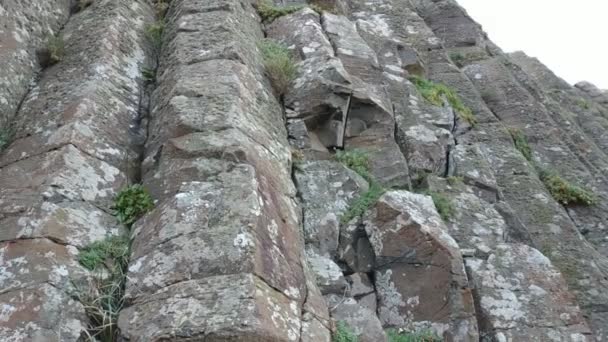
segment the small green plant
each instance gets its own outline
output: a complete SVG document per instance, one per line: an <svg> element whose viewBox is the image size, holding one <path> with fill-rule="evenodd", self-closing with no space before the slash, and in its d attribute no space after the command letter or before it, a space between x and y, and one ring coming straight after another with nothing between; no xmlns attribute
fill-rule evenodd
<svg viewBox="0 0 608 342"><path fill-rule="evenodd" d="M440 342L443 340L435 334L429 331L424 331L412 333L413 332L399 332L393 329L387 330L388 341L391 342Z"/></svg>
<svg viewBox="0 0 608 342"><path fill-rule="evenodd" d="M293 13L303 8L303 6L295 6L281 7L277 6L270 0L263 0L258 2L257 6L257 10L263 22L269 23L275 20L276 18Z"/></svg>
<svg viewBox="0 0 608 342"><path fill-rule="evenodd" d="M6 147L8 146L10 142L12 137L11 130L6 128L0 128L0 151L1 151Z"/></svg>
<svg viewBox="0 0 608 342"><path fill-rule="evenodd" d="M454 90L441 83L435 83L417 76L411 76L409 79L416 87L425 99L432 104L438 106L444 106L444 99L447 100L450 105L456 112L461 119L473 126L477 123L477 121L471 109L465 106Z"/></svg>
<svg viewBox="0 0 608 342"><path fill-rule="evenodd" d="M92 271L99 270L102 266L111 271L109 272L114 274L115 268L123 268L127 266L129 255L129 241L128 237L122 236L113 236L100 241L95 242L82 249L79 254L79 261L82 266Z"/></svg>
<svg viewBox="0 0 608 342"><path fill-rule="evenodd" d="M338 14L338 12L336 8L335 3L329 0L312 0L311 2L310 0L308 6L314 11L321 15L324 12L328 12L334 14Z"/></svg>
<svg viewBox="0 0 608 342"><path fill-rule="evenodd" d="M440 216L443 220L447 222L454 215L455 211L454 207L452 203L449 198L444 195L440 193L431 191L428 191L425 193L431 197Z"/></svg>
<svg viewBox="0 0 608 342"><path fill-rule="evenodd" d="M297 74L297 67L291 52L288 48L283 45L268 39L264 39L259 46L261 51L266 72L272 83L273 87L279 96L284 94Z"/></svg>
<svg viewBox="0 0 608 342"><path fill-rule="evenodd" d="M65 52L65 46L63 38L61 35L53 36L52 35L47 37L47 47L49 55L49 61L50 65L56 64L64 58Z"/></svg>
<svg viewBox="0 0 608 342"><path fill-rule="evenodd" d="M159 19L164 18L169 6L168 0L155 0L153 3L153 7L155 11L156 17Z"/></svg>
<svg viewBox="0 0 608 342"><path fill-rule="evenodd" d="M117 322L118 314L124 304L124 285L129 258L130 248L129 238L125 236L114 236L93 243L80 251L79 258L80 264L89 270L94 272L86 287L76 286L76 297L83 305L89 320L87 335L89 341L116 341L118 336Z"/></svg>
<svg viewBox="0 0 608 342"><path fill-rule="evenodd" d="M356 172L369 182L372 178L370 174L370 165L369 158L366 152L359 150L350 150L348 151L337 151L335 156L338 161L346 166Z"/></svg>
<svg viewBox="0 0 608 342"><path fill-rule="evenodd" d="M114 208L119 219L123 224L129 227L138 219L151 209L153 208L154 204L153 199L143 187L142 185L132 185L120 191L115 200Z"/></svg>
<svg viewBox="0 0 608 342"><path fill-rule="evenodd" d="M339 321L336 325L336 331L332 339L332 342L358 342L358 338L355 334L353 330L344 322L343 321Z"/></svg>
<svg viewBox="0 0 608 342"><path fill-rule="evenodd" d="M590 106L589 104L585 99L581 98L577 100L577 105L583 109L587 110L591 107Z"/></svg>
<svg viewBox="0 0 608 342"><path fill-rule="evenodd" d="M154 69L145 67L143 67L141 68L141 72L144 82L147 83L154 83L156 78L156 73Z"/></svg>
<svg viewBox="0 0 608 342"><path fill-rule="evenodd" d="M78 3L78 10L81 11L87 8L93 4L94 0L79 0Z"/></svg>
<svg viewBox="0 0 608 342"><path fill-rule="evenodd" d="M153 45L155 49L160 49L160 48L162 44L162 37L164 30L165 26L163 22L159 20L152 24L149 24L146 28L146 35L150 41Z"/></svg>
<svg viewBox="0 0 608 342"><path fill-rule="evenodd" d="M354 218L362 216L365 212L367 210L378 201L378 200L386 191L384 188L375 182L372 182L369 188L366 192L362 194L352 203L348 209L341 218L341 223L346 224Z"/></svg>
<svg viewBox="0 0 608 342"><path fill-rule="evenodd" d="M522 131L516 128L509 128L508 131L510 134L516 147L528 161L532 161L532 150L528 143L526 138Z"/></svg>
<svg viewBox="0 0 608 342"><path fill-rule="evenodd" d="M365 212L368 209L377 202L377 200L387 191L382 186L375 181L370 172L370 164L368 155L364 151L358 150L351 150L349 151L338 151L335 156L337 160L364 178L369 184L369 189L355 200L341 218L341 223L345 224L354 218L362 216Z"/></svg>
<svg viewBox="0 0 608 342"><path fill-rule="evenodd" d="M552 171L539 169L539 177L554 199L564 205L576 204L583 205L594 205L597 201L596 196L590 191L571 184L556 173Z"/></svg>
<svg viewBox="0 0 608 342"><path fill-rule="evenodd" d="M460 176L451 176L446 178L448 184L453 186L461 184L464 182L464 178Z"/></svg>
<svg viewBox="0 0 608 342"><path fill-rule="evenodd" d="M454 64L458 66L458 67L462 67L464 65L465 57L465 56L460 53L456 52L452 53L449 54L450 58Z"/></svg>

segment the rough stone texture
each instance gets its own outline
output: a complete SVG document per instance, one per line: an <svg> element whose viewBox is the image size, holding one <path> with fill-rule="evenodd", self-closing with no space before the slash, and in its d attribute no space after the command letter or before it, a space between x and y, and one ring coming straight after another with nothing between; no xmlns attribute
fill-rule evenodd
<svg viewBox="0 0 608 342"><path fill-rule="evenodd" d="M322 2L326 9L319 14L308 7L263 23L250 0L172 0L165 17L160 51L153 50L148 27L154 20L146 1L97 0L81 11L73 1L5 1L0 4L0 129L14 127L12 141L0 154L0 341L77 341L88 324L83 305L74 299L74 288L91 277L77 262L79 248L125 230L112 214L113 197L126 184L141 181L155 199L155 208L132 226L132 253L126 281L127 302L118 321L124 341L272 341L329 342L337 321L345 320L363 341L385 341L387 327L411 331L429 328L449 341L606 341L608 337L608 153L608 94L587 82L569 85L537 60L520 52L504 54L454 0L342 0ZM265 38L277 40L291 50L298 71L287 89L272 89L258 44ZM555 201L539 177L538 168L552 168L566 180L594 191L599 201L593 206L563 205ZM432 105L408 78L413 75L447 85L475 115L476 125L465 121L448 102ZM340 164L332 154L341 149L367 153L370 180ZM38 73L48 35L62 33L66 57ZM525 137L533 155L527 160L513 143L513 128ZM365 203L377 184L388 190L377 203ZM356 205L361 215L343 223L342 217ZM435 195L436 207L430 197L404 191L410 189ZM299 0L275 1L276 6L305 3Z"/></svg>
<svg viewBox="0 0 608 342"><path fill-rule="evenodd" d="M349 206L359 195L367 190L368 184L361 176L337 162L325 160L318 161L304 161L298 167L295 173L295 178L302 201L305 242L314 247L320 254L335 255L338 247L341 217L347 210Z"/></svg>
<svg viewBox="0 0 608 342"><path fill-rule="evenodd" d="M39 81L24 98L13 121L14 141L0 154L0 216L1 304L0 339L9 341L78 341L89 324L83 305L73 298L90 280L88 272L77 262L79 249L108 236L123 233L125 229L111 213L115 194L131 181L135 171L128 161L135 165L145 133L139 130L143 85L140 68L146 65L147 45L145 38L145 24L153 19L149 5L141 2L100 1L72 17L61 32L65 45L65 56L61 61L42 72ZM5 119L21 100L37 66L32 56L46 34L56 34L67 18L69 1L27 2L29 3L4 2L0 10L5 30L0 35L15 38L10 45L0 45L0 121ZM5 22L6 10L17 16ZM5 101L5 87L9 87L10 102ZM7 76L13 83L5 83Z"/></svg>
<svg viewBox="0 0 608 342"><path fill-rule="evenodd" d="M58 34L60 28L67 20L70 9L70 0L30 1L8 0L0 4L0 57L0 128L4 129L8 128L9 120L13 118L21 101L26 94L29 86L39 68L38 61L36 55L36 49L45 47L48 37Z"/></svg>
<svg viewBox="0 0 608 342"><path fill-rule="evenodd" d="M549 260L538 251L525 245L499 244L486 260L474 259L467 259L466 264L475 284L474 292L479 310L481 337L500 341L591 341L589 329L581 311L558 270L553 266Z"/></svg>
<svg viewBox="0 0 608 342"><path fill-rule="evenodd" d="M361 305L355 300L351 298L343 298L337 295L330 295L326 297L328 304L332 309L332 317L337 321L345 322L352 330L360 342L386 342L387 338L383 329L382 325L375 312Z"/></svg>
<svg viewBox="0 0 608 342"><path fill-rule="evenodd" d="M391 191L383 195L364 220L376 257L374 277L378 296L378 313L383 325L416 329L423 327L434 330L439 336L459 341L469 341L477 337L475 313L471 292L467 285L467 279L458 245L448 234L429 197L404 191Z"/></svg>
<svg viewBox="0 0 608 342"><path fill-rule="evenodd" d="M131 341L152 341L200 339L212 341L298 341L301 327L299 306L297 301L292 300L268 286L265 282L250 273L242 274L237 273L223 276L213 276L202 279L185 281L165 287L152 295L122 311L118 324L124 337Z"/></svg>
<svg viewBox="0 0 608 342"><path fill-rule="evenodd" d="M291 153L281 109L263 72L258 45L263 36L253 8L248 1L222 0L213 2L180 0L172 2L168 13L156 89L153 96L149 138L146 144L143 166L144 184L158 200L157 206L134 226L132 254L126 288L131 304L120 313L119 322L123 337L131 341L147 341L204 339L210 341L300 341L301 336L328 338L329 316L307 265L295 187L291 179Z"/></svg>

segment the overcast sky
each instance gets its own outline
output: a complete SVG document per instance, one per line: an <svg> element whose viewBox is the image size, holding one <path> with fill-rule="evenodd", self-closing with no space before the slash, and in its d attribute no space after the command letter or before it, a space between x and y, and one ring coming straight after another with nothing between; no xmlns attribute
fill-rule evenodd
<svg viewBox="0 0 608 342"><path fill-rule="evenodd" d="M582 80L587 80L604 89L608 89L608 0L578 0L574 1L554 0L457 0L477 22L481 24L491 39L506 52L521 50L530 56L536 57L562 78L572 84Z"/></svg>

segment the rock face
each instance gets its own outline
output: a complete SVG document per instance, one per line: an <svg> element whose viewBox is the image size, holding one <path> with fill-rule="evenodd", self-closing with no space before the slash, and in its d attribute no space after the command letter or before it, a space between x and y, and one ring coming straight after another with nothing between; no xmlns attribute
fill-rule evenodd
<svg viewBox="0 0 608 342"><path fill-rule="evenodd" d="M504 54L454 0L310 1L275 1L275 5L245 0L155 0L10 1L0 3L0 341L83 341L100 328L99 319L83 295L81 285L110 278L118 284L117 310L108 313L111 341L189 341L330 342L336 334L352 334L365 342L383 342L395 333L412 340L426 333L445 341L608 341L608 153L608 94L586 81L571 86L524 52ZM90 246L110 237L130 235L129 259L119 280L91 271L81 262ZM117 217L115 197L127 184L141 183L154 199L153 208L127 228ZM277 88L275 68L264 46L269 39L288 50L280 72L294 72L288 86ZM103 261L106 272L117 261L106 257ZM285 4L302 6L279 11Z"/></svg>

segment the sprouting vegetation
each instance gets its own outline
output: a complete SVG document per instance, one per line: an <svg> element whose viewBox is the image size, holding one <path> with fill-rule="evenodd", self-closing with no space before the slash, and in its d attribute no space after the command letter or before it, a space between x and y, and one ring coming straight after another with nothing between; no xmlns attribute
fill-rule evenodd
<svg viewBox="0 0 608 342"><path fill-rule="evenodd" d="M336 331L334 335L333 334L332 342L358 342L358 338L355 334L353 330L344 322L343 321L339 321L336 325Z"/></svg>
<svg viewBox="0 0 608 342"><path fill-rule="evenodd" d="M279 96L283 95L287 90L297 73L297 67L293 57L292 53L288 48L281 44L272 40L266 39L259 44L262 55L266 72L272 83L273 87Z"/></svg>
<svg viewBox="0 0 608 342"><path fill-rule="evenodd" d="M47 39L47 46L49 61L49 66L57 63L63 59L65 54L65 44L62 36L60 35L54 36L50 35Z"/></svg>
<svg viewBox="0 0 608 342"><path fill-rule="evenodd" d="M341 218L341 223L345 224L354 218L359 217L364 214L366 210L376 203L377 201L386 191L383 187L374 180L370 172L370 165L369 158L366 152L358 150L351 150L349 151L338 151L336 154L336 159L340 162L360 175L369 183L369 189L358 197L350 206Z"/></svg>
<svg viewBox="0 0 608 342"><path fill-rule="evenodd" d="M149 194L141 185L132 185L120 191L115 200L114 209L118 218L125 226L129 227L138 219L151 209L153 208L154 204L152 197Z"/></svg>
<svg viewBox="0 0 608 342"><path fill-rule="evenodd" d="M129 242L127 237L119 236L113 236L100 241L95 242L82 249L79 254L79 260L80 264L89 270L94 271L103 268L107 269L111 272L127 265L129 254Z"/></svg>
<svg viewBox="0 0 608 342"><path fill-rule="evenodd" d="M441 342L443 339L439 337L435 334L429 331L413 332L399 332L393 329L387 331L388 341L391 342Z"/></svg>
<svg viewBox="0 0 608 342"><path fill-rule="evenodd" d="M165 25L163 21L157 20L155 23L149 24L146 28L146 35L154 47L155 49L159 50L162 44L162 36L164 31Z"/></svg>
<svg viewBox="0 0 608 342"><path fill-rule="evenodd" d="M370 166L369 157L365 151L357 150L351 150L349 151L337 151L336 155L336 159L347 167L351 169L356 172L369 182L371 179L370 171Z"/></svg>
<svg viewBox="0 0 608 342"><path fill-rule="evenodd" d="M464 178L461 176L449 176L451 177L447 177L446 180L448 184L453 186L458 185L464 182Z"/></svg>
<svg viewBox="0 0 608 342"><path fill-rule="evenodd" d="M539 176L541 180L554 199L564 205L576 204L583 205L593 205L598 201L594 193L590 191L570 183L564 179L554 171L545 170L538 168Z"/></svg>
<svg viewBox="0 0 608 342"><path fill-rule="evenodd" d="M164 18L167 11L169 7L169 0L155 0L153 3L153 7L155 11L156 17L160 19L160 18Z"/></svg>
<svg viewBox="0 0 608 342"><path fill-rule="evenodd" d="M263 22L269 23L275 20L276 18L293 13L303 8L303 6L291 6L281 7L277 6L270 0L262 0L257 3L257 10Z"/></svg>
<svg viewBox="0 0 608 342"><path fill-rule="evenodd" d="M452 53L450 53L449 57L456 66L461 67L464 65L465 57L463 54L456 52Z"/></svg>
<svg viewBox="0 0 608 342"><path fill-rule="evenodd" d="M443 220L447 222L454 215L455 211L453 204L448 197L440 193L431 191L428 191L424 194L431 196L431 197L440 216Z"/></svg>
<svg viewBox="0 0 608 342"><path fill-rule="evenodd" d="M93 243L82 250L79 255L79 261L82 266L93 272L93 276L85 288L77 286L76 297L82 303L89 318L89 324L87 333L89 341L116 341L118 332L117 323L118 314L124 304L124 286L130 251L129 238L125 236L114 236Z"/></svg>
<svg viewBox="0 0 608 342"><path fill-rule="evenodd" d="M583 109L587 110L591 107L590 106L589 104L585 99L581 98L577 100L577 105Z"/></svg>
<svg viewBox="0 0 608 342"><path fill-rule="evenodd" d="M147 83L154 83L156 79L156 71L153 69L151 68L143 67L141 68L141 72L144 82Z"/></svg>
<svg viewBox="0 0 608 342"><path fill-rule="evenodd" d="M345 224L354 218L362 216L369 208L377 202L377 201L386 191L383 187L378 184L374 182L371 183L369 188L366 192L362 194L350 205L349 209L345 212L341 218L341 223Z"/></svg>
<svg viewBox="0 0 608 342"><path fill-rule="evenodd" d="M11 135L11 130L7 128L0 128L0 151L1 151L6 147L8 146L11 140L12 134Z"/></svg>
<svg viewBox="0 0 608 342"><path fill-rule="evenodd" d="M78 3L78 11L81 11L87 8L93 4L94 0L79 0Z"/></svg>
<svg viewBox="0 0 608 342"><path fill-rule="evenodd" d="M335 14L338 14L338 10L336 8L335 2L330 0L311 0L308 5L310 8L319 14L322 14L323 12L327 12Z"/></svg>
<svg viewBox="0 0 608 342"><path fill-rule="evenodd" d="M455 111L461 119L473 126L477 123L477 121L471 109L465 106L454 90L443 84L433 82L417 76L412 76L408 79L413 83L424 98L432 104L438 106L444 106L444 100L447 100L450 105Z"/></svg>
<svg viewBox="0 0 608 342"><path fill-rule="evenodd" d="M514 142L516 149L520 151L525 158L529 161L532 161L532 150L528 143L526 138L522 131L516 128L509 128L508 130Z"/></svg>

